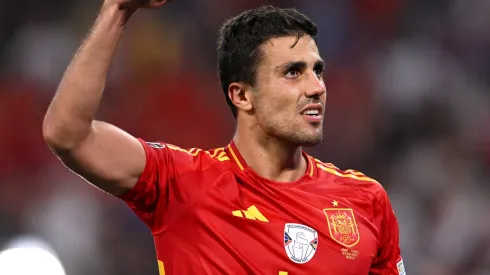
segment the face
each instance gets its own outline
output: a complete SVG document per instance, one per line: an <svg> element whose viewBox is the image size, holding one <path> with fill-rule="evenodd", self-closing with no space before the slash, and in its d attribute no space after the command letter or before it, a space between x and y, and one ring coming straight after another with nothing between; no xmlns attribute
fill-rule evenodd
<svg viewBox="0 0 490 275"><path fill-rule="evenodd" d="M318 144L323 139L323 121L326 97L326 89L323 79L324 64L320 56L315 41L309 36L305 35L298 40L296 36L275 38L261 46L263 57L257 68L256 81L251 93L251 103L258 126L268 135L273 136L298 146L310 146Z"/></svg>

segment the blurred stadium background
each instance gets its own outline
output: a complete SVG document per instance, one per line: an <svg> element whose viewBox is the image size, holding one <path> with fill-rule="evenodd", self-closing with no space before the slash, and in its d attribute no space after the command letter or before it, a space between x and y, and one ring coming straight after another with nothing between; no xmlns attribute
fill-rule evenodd
<svg viewBox="0 0 490 275"><path fill-rule="evenodd" d="M490 76L490 0L277 0L267 2L283 7L295 7L312 18L320 28L319 46L327 65L325 77L329 91L327 105L324 143L307 150L318 158L344 169L353 168L379 180L387 190L399 219L402 251L409 275L477 275L490 274ZM41 132L43 116L64 69L94 20L102 1L34 0L1 0L0 8L0 247L25 234L41 237L55 250L69 275L146 275L157 274L152 238L144 225L121 202L94 189L66 170L44 144ZM215 68L215 42L217 30L225 18L265 2L261 0L179 0L161 10L139 12L131 22L113 67L98 117L148 140L162 140L184 147L210 148L226 145L233 136L234 121L221 92Z"/></svg>

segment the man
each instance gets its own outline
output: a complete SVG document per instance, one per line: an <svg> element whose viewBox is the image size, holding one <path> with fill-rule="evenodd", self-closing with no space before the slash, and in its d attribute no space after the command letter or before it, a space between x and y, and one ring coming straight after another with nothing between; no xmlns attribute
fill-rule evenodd
<svg viewBox="0 0 490 275"><path fill-rule="evenodd" d="M318 144L322 139L322 128L326 91L322 76L324 65L316 45L317 28L308 18L295 10L264 7L247 11L225 23L221 30L218 45L219 67L223 90L237 122L236 134L229 146L208 151L197 149L186 150L161 142L144 142L109 124L94 120L108 70L127 21L136 9L144 7L156 8L166 4L165 0L151 1L147 4L130 0L106 0L91 33L68 67L45 118L43 130L45 140L66 166L99 188L122 199L150 228L154 237L161 274L405 274L399 250L397 222L385 191L375 180L352 170L342 171L330 164L324 163L304 153L301 147Z"/></svg>

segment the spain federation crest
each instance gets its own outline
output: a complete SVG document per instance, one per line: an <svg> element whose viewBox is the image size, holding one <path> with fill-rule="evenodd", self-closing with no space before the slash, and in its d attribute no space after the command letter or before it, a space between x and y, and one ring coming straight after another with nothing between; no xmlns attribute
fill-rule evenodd
<svg viewBox="0 0 490 275"><path fill-rule="evenodd" d="M336 241L342 245L346 247L351 247L355 245L360 241L360 237L353 211L349 208L329 208L323 210L326 216L329 228L330 236Z"/></svg>
<svg viewBox="0 0 490 275"><path fill-rule="evenodd" d="M318 235L316 230L310 227L300 224L290 223L285 224L284 237L284 243L286 252L289 258L294 262L300 264L306 263L312 259L317 249L318 243Z"/></svg>

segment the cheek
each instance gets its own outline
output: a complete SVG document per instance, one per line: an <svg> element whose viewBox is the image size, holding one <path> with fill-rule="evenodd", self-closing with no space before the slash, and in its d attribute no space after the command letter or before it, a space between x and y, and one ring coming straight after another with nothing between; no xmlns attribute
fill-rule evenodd
<svg viewBox="0 0 490 275"><path fill-rule="evenodd" d="M276 96L275 96L263 101L261 104L262 113L267 113L269 118L273 117L276 118L285 119L293 114L295 106L291 101L286 99L287 98Z"/></svg>
<svg viewBox="0 0 490 275"><path fill-rule="evenodd" d="M262 119L266 119L275 124L280 123L284 121L291 121L294 117L297 112L297 99L294 95L293 91L295 91L289 87L284 87L279 83L275 83L275 85L270 85L258 91L258 93L261 93L257 100L256 104L257 108L257 115Z"/></svg>

